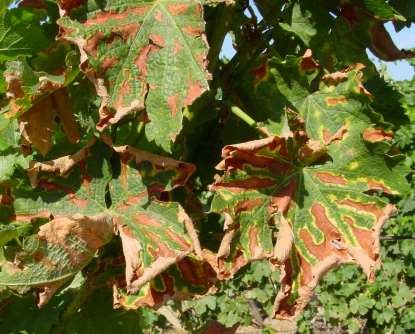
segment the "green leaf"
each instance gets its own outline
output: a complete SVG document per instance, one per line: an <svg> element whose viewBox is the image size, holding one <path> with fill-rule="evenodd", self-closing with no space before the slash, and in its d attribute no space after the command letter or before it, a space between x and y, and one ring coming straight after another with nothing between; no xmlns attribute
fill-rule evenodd
<svg viewBox="0 0 415 334"><path fill-rule="evenodd" d="M9 299L9 303L0 315L0 331L4 333L17 334L44 334L49 333L53 326L59 323L60 309L62 299L57 299L42 309L39 309L36 305L35 299L33 295L28 295L20 298L15 297L11 300Z"/></svg>
<svg viewBox="0 0 415 334"><path fill-rule="evenodd" d="M395 23L395 28L396 26L398 32L400 30L405 26L409 27L411 23L415 18L415 4L413 1L409 0L391 0L390 3L393 7L407 19L405 23L399 22Z"/></svg>
<svg viewBox="0 0 415 334"><path fill-rule="evenodd" d="M13 1L14 0L4 0L0 5L0 15L4 13L8 7Z"/></svg>
<svg viewBox="0 0 415 334"><path fill-rule="evenodd" d="M3 13L0 7L0 64L1 64L8 60L12 60L23 55L30 56L47 47L53 40L51 37L47 36L40 23L40 22L46 18L45 13L41 11L33 10L22 8L16 8L8 10Z"/></svg>
<svg viewBox="0 0 415 334"><path fill-rule="evenodd" d="M207 296L203 298L203 301L207 306L210 310L214 311L216 307L216 297L214 296Z"/></svg>
<svg viewBox="0 0 415 334"><path fill-rule="evenodd" d="M207 46L203 36L204 26L202 5L196 0L128 1L126 5L114 0L106 2L105 7L99 8L91 1L86 12L86 7L81 7L82 14L75 10L58 21L63 30L62 37L78 45L84 58L83 69L93 81L103 99L101 106L101 119L97 125L100 130L115 123L128 114L145 110L150 122L146 128L146 134L149 140L154 140L167 151L171 151L170 144L175 139L182 127L182 109L189 105L207 89L209 76L206 69L206 60Z"/></svg>
<svg viewBox="0 0 415 334"><path fill-rule="evenodd" d="M25 169L29 167L29 157L23 156L19 146L20 133L18 125L16 120L11 119L7 119L0 115L0 184L12 179L14 173L16 169Z"/></svg>
<svg viewBox="0 0 415 334"><path fill-rule="evenodd" d="M283 29L296 35L301 39L306 46L309 46L312 38L316 35L317 31L314 26L314 25L310 20L311 14L308 10L304 10L299 3L295 2L291 8L291 15L287 23L278 23Z"/></svg>
<svg viewBox="0 0 415 334"><path fill-rule="evenodd" d="M15 223L15 224L11 223L11 224L0 225L0 247L5 245L5 244L11 240L16 239L28 233L31 229L31 225L29 224L19 224Z"/></svg>
<svg viewBox="0 0 415 334"><path fill-rule="evenodd" d="M394 307L401 307L410 302L414 299L414 297L413 293L407 285L400 285L398 290L394 296L392 296L392 303Z"/></svg>
<svg viewBox="0 0 415 334"><path fill-rule="evenodd" d="M405 17L403 16L396 10L390 5L383 0L364 0L364 4L365 6L374 17L380 20L387 20L406 21Z"/></svg>
<svg viewBox="0 0 415 334"><path fill-rule="evenodd" d="M86 334L97 331L103 334L109 334L119 332L129 334L133 334L137 333L137 329L141 330L152 327L152 316L155 317L151 310L141 309L137 311L114 310L111 301L111 290L105 287L95 291L82 306L80 310L72 314L62 326L65 333L73 333Z"/></svg>
<svg viewBox="0 0 415 334"><path fill-rule="evenodd" d="M10 148L15 148L17 147L19 142L20 136L18 125L16 120L12 120L4 118L5 117L0 116L0 149L1 151L5 151Z"/></svg>
<svg viewBox="0 0 415 334"><path fill-rule="evenodd" d="M21 167L19 168L25 169L29 167L29 163L28 159L21 155L17 154L8 154L6 155L0 155L0 183L11 179L16 168Z"/></svg>
<svg viewBox="0 0 415 334"><path fill-rule="evenodd" d="M261 288L255 288L247 292L246 295L247 298L254 299L261 303L263 303L267 302L270 298L271 296L265 291Z"/></svg>
<svg viewBox="0 0 415 334"><path fill-rule="evenodd" d="M285 109L287 105L295 104L298 100L306 97L311 87L311 83L316 78L320 66L312 57L311 50L307 50L302 57L296 57L289 54L283 61L275 57L270 59L263 57L259 58L257 63L249 72L245 74L245 79L236 83L244 109L257 121L259 127L271 133L281 133L286 125Z"/></svg>
<svg viewBox="0 0 415 334"><path fill-rule="evenodd" d="M263 77L267 79L268 84L281 94L284 105L288 105L295 107L307 98L312 90L312 82L317 77L320 65L313 59L311 50L307 50L302 57L298 57L289 55L283 60L272 58L268 61L266 75Z"/></svg>
<svg viewBox="0 0 415 334"><path fill-rule="evenodd" d="M352 312L352 313L357 314L364 315L374 306L375 302L366 295L362 294L361 294L357 296L357 298L351 300L350 304L350 308Z"/></svg>

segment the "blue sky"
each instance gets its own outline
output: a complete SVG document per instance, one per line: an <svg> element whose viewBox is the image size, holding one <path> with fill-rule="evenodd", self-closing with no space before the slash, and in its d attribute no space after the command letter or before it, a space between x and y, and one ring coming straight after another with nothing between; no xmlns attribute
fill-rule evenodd
<svg viewBox="0 0 415 334"><path fill-rule="evenodd" d="M392 23L387 23L386 27L391 36L398 48L402 49L406 49L415 48L415 26L413 23L410 28L406 28L402 29L399 33L396 33ZM409 64L406 60L402 60L394 62L383 62L387 65L388 71L393 79L398 80L402 80L411 79L414 74L414 70ZM380 61L373 55L369 54L369 56L376 66L380 66L381 61Z"/></svg>
<svg viewBox="0 0 415 334"><path fill-rule="evenodd" d="M402 60L393 62L384 62L380 60L369 51L368 50L369 57L379 69L383 62L387 67L390 75L393 79L398 80L404 80L411 79L415 73L413 68L409 64L406 60ZM387 29L398 48L402 49L406 49L415 48L415 24L412 24L410 28L404 28L398 34L395 30L392 23L386 23L386 29ZM232 58L235 53L229 33L225 39L224 44L222 50L222 54L228 58ZM257 16L261 17L259 13L254 9Z"/></svg>

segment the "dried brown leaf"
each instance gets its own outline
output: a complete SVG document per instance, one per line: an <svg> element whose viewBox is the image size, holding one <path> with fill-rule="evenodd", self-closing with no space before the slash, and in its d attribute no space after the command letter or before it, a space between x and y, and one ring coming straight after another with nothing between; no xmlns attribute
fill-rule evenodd
<svg viewBox="0 0 415 334"><path fill-rule="evenodd" d="M21 116L19 118L19 123L21 134L26 143L30 144L40 151L41 154L45 156L49 152L52 147L52 131L55 115L52 101L49 97L40 101L29 110Z"/></svg>
<svg viewBox="0 0 415 334"><path fill-rule="evenodd" d="M77 152L71 155L64 156L50 161L42 162L31 161L30 166L27 172L32 186L36 187L38 183L38 174L41 172L45 172L54 173L58 175L64 176L79 162L87 157L90 147L93 146L96 141L95 137L89 141L85 147L81 149Z"/></svg>

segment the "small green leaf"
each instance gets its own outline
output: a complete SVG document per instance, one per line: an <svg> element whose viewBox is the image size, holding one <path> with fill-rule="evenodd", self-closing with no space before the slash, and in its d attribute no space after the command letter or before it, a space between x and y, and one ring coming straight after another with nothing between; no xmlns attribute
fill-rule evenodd
<svg viewBox="0 0 415 334"><path fill-rule="evenodd" d="M291 16L287 23L278 23L283 29L296 35L301 39L306 46L309 46L312 38L316 35L317 31L315 28L313 23L311 23L309 19L311 15L309 11L302 8L299 3L295 2L292 6L291 12Z"/></svg>
<svg viewBox="0 0 415 334"><path fill-rule="evenodd" d="M390 5L383 0L364 0L364 4L365 6L374 17L380 20L406 21L405 17L396 10Z"/></svg>
<svg viewBox="0 0 415 334"><path fill-rule="evenodd" d="M392 303L394 307L401 307L410 302L414 299L414 295L413 293L407 285L402 285L400 286L399 286L398 290L395 295L392 296Z"/></svg>

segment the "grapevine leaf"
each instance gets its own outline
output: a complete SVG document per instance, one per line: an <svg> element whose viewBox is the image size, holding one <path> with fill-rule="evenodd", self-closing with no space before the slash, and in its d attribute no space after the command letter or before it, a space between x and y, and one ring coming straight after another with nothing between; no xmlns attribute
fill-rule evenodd
<svg viewBox="0 0 415 334"><path fill-rule="evenodd" d="M111 147L121 156L121 173L119 179L130 177L132 181L141 183L147 187L147 193L151 195L155 195L159 197L162 192L171 190L176 187L185 185L195 170L195 166L191 164L175 160L171 158L165 157L126 145L122 146L115 146L107 136L103 135L102 137L105 143ZM134 169L138 169L142 179L134 180L138 176L127 174ZM119 183L118 186L125 190L126 183Z"/></svg>
<svg viewBox="0 0 415 334"><path fill-rule="evenodd" d="M200 254L200 246L192 222L180 205L173 202L166 203L153 200L149 202L149 195L155 195L159 197L163 191L170 190L185 183L194 170L194 166L125 146L113 148L121 154L121 166L120 176L111 182L109 191L112 196L112 207L114 217L123 245L123 249L126 262L126 273L127 289L129 293L136 293L139 288L172 265L187 255L194 249ZM137 169L141 175L141 179L137 175Z"/></svg>
<svg viewBox="0 0 415 334"><path fill-rule="evenodd" d="M11 4L12 0L7 0L3 1L0 5L0 15L4 13L4 12L8 7Z"/></svg>
<svg viewBox="0 0 415 334"><path fill-rule="evenodd" d="M364 4L367 9L369 10L370 14L374 16L377 19L386 21L390 20L397 21L406 21L405 17L403 16L396 10L390 5L382 0L364 0Z"/></svg>
<svg viewBox="0 0 415 334"><path fill-rule="evenodd" d="M117 215L115 219L119 227L119 232L123 245L123 249L126 260L126 270L127 288L129 292L134 293L147 282L190 253L193 249L192 241L190 235L195 233L188 217L177 203L166 203L154 201L144 209L128 202L118 208Z"/></svg>
<svg viewBox="0 0 415 334"><path fill-rule="evenodd" d="M11 179L15 170L15 169L19 168L24 169L28 168L29 164L29 163L28 159L23 156L16 153L10 153L8 154L1 154L0 157L0 183Z"/></svg>
<svg viewBox="0 0 415 334"><path fill-rule="evenodd" d="M0 64L6 61L15 59L19 56L26 55L32 55L48 46L53 40L52 38L48 37L39 22L45 19L45 14L39 11L20 8L15 8L2 13L0 8Z"/></svg>
<svg viewBox="0 0 415 334"><path fill-rule="evenodd" d="M11 120L0 116L0 150L4 151L18 147L20 136L18 124L16 120Z"/></svg>
<svg viewBox="0 0 415 334"><path fill-rule="evenodd" d="M389 2L394 8L406 18L406 22L405 23L399 22L394 22L395 28L396 26L397 31L399 31L405 26L409 27L414 19L415 19L415 3L409 0L393 0Z"/></svg>
<svg viewBox="0 0 415 334"><path fill-rule="evenodd" d="M346 3L342 6L340 14L346 21L349 27L349 34L351 29L354 34L358 34L356 41L364 44L379 58L386 61L391 61L414 57L414 52L409 50L399 49L394 42L384 26L384 22L366 14L359 6L348 3Z"/></svg>
<svg viewBox="0 0 415 334"><path fill-rule="evenodd" d="M7 68L4 74L7 85L7 94L10 99L9 105L5 109L4 117L8 118L12 117L19 116L19 124L20 130L23 140L22 144L27 146L32 145L44 156L52 149L52 142L53 128L57 115L70 143L75 143L81 138L78 129L71 106L71 102L66 88L62 87L68 83L68 78L73 81L73 71L63 75L50 75L44 72L35 72L31 68L25 61L21 60L7 63Z"/></svg>
<svg viewBox="0 0 415 334"><path fill-rule="evenodd" d="M283 60L275 58L260 57L254 67L249 72L245 74L245 80L236 83L240 100L244 110L254 117L263 132L272 133L281 133L286 125L286 118L283 116L287 106L295 105L297 101L305 98L311 90L311 84L318 74L320 66L313 58L311 50L307 49L303 56L299 57L289 55Z"/></svg>
<svg viewBox="0 0 415 334"><path fill-rule="evenodd" d="M31 224L11 223L9 224L0 225L0 246L4 246L5 244L11 240L18 238L27 233L31 230Z"/></svg>
<svg viewBox="0 0 415 334"><path fill-rule="evenodd" d="M122 307L128 309L136 309L141 306L158 307L166 300L171 299L182 299L197 295L202 295L206 294L216 281L216 274L207 262L197 260L191 257L184 257L183 259L171 266L165 271L146 284L138 291L134 294L127 294L125 289L115 288L114 308Z"/></svg>
<svg viewBox="0 0 415 334"><path fill-rule="evenodd" d="M103 288L95 290L93 294L88 299L79 312L75 312L61 328L64 328L67 332L72 333L86 334L97 331L103 334L109 334L118 332L126 334L133 334L137 333L137 327L141 330L145 327L147 321L151 320L152 316L157 319L155 314L153 315L151 310L142 309L135 312L130 311L126 312L123 310L114 310L112 306L111 299L112 291L104 286ZM148 325L150 329L152 327Z"/></svg>
<svg viewBox="0 0 415 334"><path fill-rule="evenodd" d="M127 6L113 0L107 1L104 8L98 9L92 2L76 10L69 10L80 3L68 1L60 1L62 7L71 15L62 17L59 21L63 38L78 45L81 52L81 68L94 83L98 94L103 98L100 110L100 120L96 128L101 129L117 122L128 114L145 110L150 121L146 128L146 135L150 140L154 140L166 150L170 152L170 145L182 128L182 108L189 105L207 89L209 76L206 67L207 46L203 35L204 25L201 4L196 0L130 1Z"/></svg>
<svg viewBox="0 0 415 334"><path fill-rule="evenodd" d="M15 170L20 168L25 170L28 166L29 162L29 158L22 155L20 151L19 146L20 133L18 124L17 120L7 119L0 116L0 184L12 179Z"/></svg>
<svg viewBox="0 0 415 334"><path fill-rule="evenodd" d="M112 236L112 227L105 215L101 215L90 217L76 215L70 218L57 218L41 226L39 232L25 244L22 252L16 253L13 261L1 261L0 284L13 288L32 286L38 290L38 305L42 306L51 298L55 291L69 280L91 260L96 250L109 241Z"/></svg>
<svg viewBox="0 0 415 334"><path fill-rule="evenodd" d="M72 107L71 106L71 101L67 89L59 89L53 93L53 100L56 112L58 116L63 129L68 138L69 142L73 143L73 144L77 143L80 139L80 135L77 123L76 123Z"/></svg>
<svg viewBox="0 0 415 334"><path fill-rule="evenodd" d="M218 178L212 186L216 193L212 203L212 212L225 212L225 234L220 250L225 246L229 249L214 259L219 276L223 278L231 277L240 267L251 261L269 257L281 267L281 290L276 299L275 310L279 317L294 317L307 304L321 276L328 270L341 264L350 262L359 264L371 279L379 263L379 232L384 223L396 210L379 192L390 195L401 195L409 189L405 177L408 171L401 161L401 156L390 156L391 133L373 124L373 114L367 104L368 95L359 79L358 70L349 70L326 77L320 90L295 103L306 124L303 130L303 121L292 124L293 132L285 137L275 136L245 143L225 146L222 152L223 161L217 167L225 171L224 175ZM278 229L274 246L274 229Z"/></svg>
<svg viewBox="0 0 415 334"><path fill-rule="evenodd" d="M311 14L308 10L301 8L300 4L296 2L292 5L291 10L291 15L287 23L284 22L279 24L283 29L296 35L303 41L306 46L309 46L312 38L316 35L317 31L314 26L310 19Z"/></svg>
<svg viewBox="0 0 415 334"><path fill-rule="evenodd" d="M44 156L49 152L52 147L52 128L54 124L55 113L53 107L52 100L46 97L37 103L20 117L19 118L19 124L23 140L23 144L28 146L33 145Z"/></svg>
<svg viewBox="0 0 415 334"><path fill-rule="evenodd" d="M73 219L79 214L90 219L101 214L114 224L122 242L126 265L126 281L128 293L134 293L159 274L194 250L201 255L200 246L191 220L178 203L157 201L154 197L162 198L164 192L185 184L195 168L191 165L126 146L113 146L109 139L105 137L105 141L112 149L102 144L95 144L95 140L90 141L84 148L70 156L64 156L48 162L32 162L28 172L29 178L34 190L27 187L18 187L11 192L15 199L12 204L13 215L10 219L21 221L33 220L38 217L53 217L64 220ZM111 166L108 162L112 151L120 157L118 177L111 177ZM108 208L106 197L108 193L111 203ZM99 159L90 157L99 154ZM7 276L2 283L7 285ZM60 280L56 288L61 285Z"/></svg>
<svg viewBox="0 0 415 334"><path fill-rule="evenodd" d="M9 108L5 115L8 117L14 117L19 116L30 109L34 104L63 86L65 82L65 75L53 75L43 72L34 72L25 60L10 61L6 65L6 70L4 73L5 80L7 84L7 95L10 99Z"/></svg>
<svg viewBox="0 0 415 334"><path fill-rule="evenodd" d="M3 310L0 319L0 330L4 333L29 333L34 334L45 333L49 333L53 326L59 323L60 319L60 311L62 308L62 299L56 299L44 307L40 309L36 306L35 299L33 295L30 294L21 298L17 297L7 300L8 304ZM23 313L25 316L21 317Z"/></svg>
<svg viewBox="0 0 415 334"><path fill-rule="evenodd" d="M392 39L390 35L382 23L375 23L371 25L369 33L372 44L372 46L370 49L376 56L383 60L388 61L393 61L401 59L411 58L415 57L415 51L402 49L398 48Z"/></svg>

